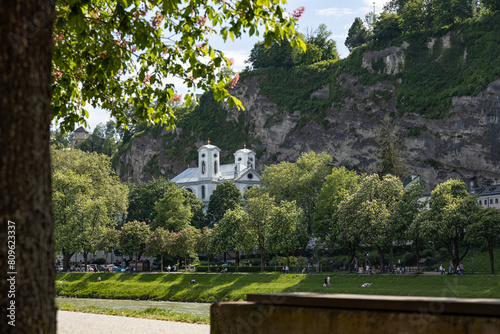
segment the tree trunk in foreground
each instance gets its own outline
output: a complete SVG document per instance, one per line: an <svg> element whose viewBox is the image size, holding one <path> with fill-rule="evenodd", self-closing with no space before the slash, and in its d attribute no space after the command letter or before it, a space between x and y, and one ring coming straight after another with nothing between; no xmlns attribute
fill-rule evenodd
<svg viewBox="0 0 500 334"><path fill-rule="evenodd" d="M51 85L52 31L55 1L51 0L34 1L21 0L17 1L1 1L0 6L0 276L0 326L2 333L56 333L56 312L54 304L55 291L54 240L54 228L52 218L50 154L49 150ZM9 247L11 258L15 254L15 262L8 263Z"/></svg>

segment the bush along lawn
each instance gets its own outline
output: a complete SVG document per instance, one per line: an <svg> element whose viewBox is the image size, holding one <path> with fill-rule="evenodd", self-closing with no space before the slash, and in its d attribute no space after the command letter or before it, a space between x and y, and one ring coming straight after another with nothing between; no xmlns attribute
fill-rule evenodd
<svg viewBox="0 0 500 334"><path fill-rule="evenodd" d="M56 293L60 296L90 298L158 300L205 302L246 300L246 294L267 293L283 293L302 292L414 296L456 297L467 298L500 298L500 280L498 276L486 275L467 275L463 276L445 275L400 275L328 274L309 275L256 273L207 274L203 273L187 274L134 274L118 273L114 274L60 273L56 277ZM331 286L323 288L323 281L327 275L331 277ZM364 283L374 283L366 289L360 286ZM61 284L62 279L67 281ZM190 283L194 279L196 283ZM101 281L97 282L99 276Z"/></svg>

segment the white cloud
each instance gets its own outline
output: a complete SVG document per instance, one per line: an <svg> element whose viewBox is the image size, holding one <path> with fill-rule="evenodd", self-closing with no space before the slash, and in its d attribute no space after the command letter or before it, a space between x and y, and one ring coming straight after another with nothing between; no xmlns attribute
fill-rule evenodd
<svg viewBox="0 0 500 334"><path fill-rule="evenodd" d="M352 15L356 12L353 9L349 8L342 8L333 7L329 8L319 9L315 11L315 14L321 16L328 16L339 17Z"/></svg>

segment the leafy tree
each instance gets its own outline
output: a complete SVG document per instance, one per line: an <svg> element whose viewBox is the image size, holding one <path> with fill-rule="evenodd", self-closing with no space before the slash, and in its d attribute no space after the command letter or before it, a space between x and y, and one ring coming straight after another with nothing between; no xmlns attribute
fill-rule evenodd
<svg viewBox="0 0 500 334"><path fill-rule="evenodd" d="M479 210L479 205L475 197L468 194L466 185L463 181L457 180L449 180L438 185L431 193L430 212L424 224L428 233L429 239L433 240L435 244L444 246L448 251L452 263L454 267L458 266L467 253L470 247L470 240L466 238L467 232L470 227L475 221L475 216Z"/></svg>
<svg viewBox="0 0 500 334"><path fill-rule="evenodd" d="M377 158L380 160L378 173L382 176L390 174L397 176L403 179L409 174L409 171L405 164L401 158L399 138L394 133L394 125L387 119L382 120L382 126L378 134L377 140L379 147L376 152Z"/></svg>
<svg viewBox="0 0 500 334"><path fill-rule="evenodd" d="M105 126L101 123L96 126L92 134L91 134L84 140L78 143L75 147L83 151L90 152L94 152L112 157L116 150L117 146L117 140L116 125L114 121L108 121Z"/></svg>
<svg viewBox="0 0 500 334"><path fill-rule="evenodd" d="M498 0L481 0L482 4L488 9L493 12L500 11L500 1Z"/></svg>
<svg viewBox="0 0 500 334"><path fill-rule="evenodd" d="M320 24L316 30L310 35L305 38L307 46L305 54L307 54L311 46L316 47L321 53L320 61L329 60L335 60L339 58L337 47L335 40L331 39L332 32L328 30L327 26L324 24ZM301 64L305 64L303 61Z"/></svg>
<svg viewBox="0 0 500 334"><path fill-rule="evenodd" d="M279 202L283 200L291 201L295 200L298 206L304 213L304 221L308 234L311 234L314 211L319 194L324 182L325 177L331 172L332 157L325 153L318 154L311 152L302 154L295 163L286 162L282 162L276 165L267 166L264 170L261 177L261 184L271 197L275 198Z"/></svg>
<svg viewBox="0 0 500 334"><path fill-rule="evenodd" d="M207 255L207 271L210 272L210 257L213 253L211 246L211 241L213 237L213 230L209 230L206 226L199 230L195 244L195 251L198 253L203 253Z"/></svg>
<svg viewBox="0 0 500 334"><path fill-rule="evenodd" d="M477 221L470 225L467 231L467 240L474 244L481 245L487 245L489 254L491 274L495 274L494 265L494 249L500 240L500 211L497 209L492 207L484 209L481 208L477 216Z"/></svg>
<svg viewBox="0 0 500 334"><path fill-rule="evenodd" d="M67 268L72 255L77 252L83 252L86 263L88 253L95 252L95 241L105 228L113 226L117 223L116 218L124 215L127 208L127 202L128 188L119 182L118 178L111 168L109 157L92 153L86 153L79 150L52 150L53 182L53 210L54 214L56 249L63 253L63 267Z"/></svg>
<svg viewBox="0 0 500 334"><path fill-rule="evenodd" d="M358 17L356 17L353 23L349 29L347 37L344 44L351 52L354 48L370 42L371 40L370 33L364 25L362 20Z"/></svg>
<svg viewBox="0 0 500 334"><path fill-rule="evenodd" d="M286 40L279 43L275 42L268 48L264 42L257 42L252 49L247 63L250 63L254 69L273 67L291 68L298 65L305 65L312 64L319 61L326 60L335 60L339 58L336 43L332 38L330 40L331 32L327 30L327 26L322 24L312 33L304 38L306 43L306 48L305 52L299 47L294 47Z"/></svg>
<svg viewBox="0 0 500 334"><path fill-rule="evenodd" d="M188 226L193 215L191 208L186 202L186 198L184 196L184 191L176 185L168 188L163 197L155 205L155 218L151 224L152 230L162 226L163 228L173 232L178 232L184 229Z"/></svg>
<svg viewBox="0 0 500 334"><path fill-rule="evenodd" d="M419 184L412 184L408 190L403 193L401 200L397 203L395 212L392 217L394 226L395 240L402 242L408 240L411 244L415 251L417 263L417 270L419 270L420 260L420 252L423 248L427 240L424 229L422 225L423 219L422 215L427 211L423 211L426 203L420 199L423 197L423 187Z"/></svg>
<svg viewBox="0 0 500 334"><path fill-rule="evenodd" d="M282 201L279 205L274 208L269 221L269 232L266 240L267 244L266 249L275 254L285 254L287 257L287 263L289 266L289 255L298 249L298 247L307 243L309 239L303 223L302 224L303 215L300 209L298 209L295 202Z"/></svg>
<svg viewBox="0 0 500 334"><path fill-rule="evenodd" d="M66 148L70 148L71 146L71 142L73 138L73 133L66 133L57 128L55 129L50 131L50 145L58 149Z"/></svg>
<svg viewBox="0 0 500 334"><path fill-rule="evenodd" d="M384 9L386 11L394 13L401 14L402 9L403 9L407 2L412 1L410 0L391 0L385 4Z"/></svg>
<svg viewBox="0 0 500 334"><path fill-rule="evenodd" d="M132 186L129 195L129 205L127 219L129 221L137 220L140 221L144 221L149 224L155 219L155 203L162 199L167 190L177 185L169 181L167 181L162 177L159 178L151 180L147 183L144 183L137 186Z"/></svg>
<svg viewBox="0 0 500 334"><path fill-rule="evenodd" d="M333 220L335 219L339 203L349 194L356 190L361 180L361 176L354 171L349 170L344 167L333 167L331 174L326 177L324 184L318 197L312 230L314 235L326 241L332 236L334 224Z"/></svg>
<svg viewBox="0 0 500 334"><path fill-rule="evenodd" d="M210 7L203 1L194 0L183 3L165 1L159 10L172 34L178 36L179 42L171 48L173 52L162 59L162 52L172 45L162 43L164 32L156 28L160 18L157 13L154 27L149 16L142 16L138 1L117 1L54 2L37 2L21 0L15 4L4 2L0 7L0 18L0 29L7 42L1 52L3 61L0 65L2 96L0 110L4 111L0 125L0 189L9 195L0 199L0 222L5 226L9 219L16 222L16 232L24 237L16 243L16 253L24 259L16 268L18 274L16 299L23 307L18 309L16 325L26 331L55 332L54 279L53 261L54 247L52 215L49 138L50 118L60 120L64 130L73 130L76 123L88 117L84 102L111 110L114 117L120 118L119 125L128 123L128 99L137 107L132 111L136 119L151 120L174 119L161 108L153 115L150 101L157 100L163 103L175 94L172 90L153 87L150 83L160 79L147 72L151 67L173 77L177 74L191 82L189 75L193 75L194 85L212 88L217 98L224 98L224 82L217 86L211 64L196 61L196 54L203 51L195 47L203 32L211 32L195 18L206 12L209 19L217 25L215 32L225 38L239 37L244 30L254 35L265 20L265 38L270 41L282 35L298 43L294 28L295 20L286 15L280 6L267 7L268 1L253 0L235 3L219 2ZM122 65L129 65L122 72L137 68L136 61L139 57L142 64L136 75L128 77L123 85L116 76ZM114 42L118 29L122 36L132 36L133 43L125 45ZM223 56L219 53L214 62L215 68L224 62ZM181 58L190 66L185 70L176 60ZM3 247L0 251L1 258L7 258L7 248ZM7 281L3 279L0 284L2 291L7 291ZM133 56L126 47L132 48L136 45L138 50ZM0 303L3 309L7 307L8 300L4 298ZM34 267L38 268L36 281L32 276ZM209 55L213 49L206 47ZM123 58L115 55L129 54ZM146 2L150 9L152 2Z"/></svg>
<svg viewBox="0 0 500 334"><path fill-rule="evenodd" d="M227 210L233 209L237 207L240 203L242 198L241 193L235 184L229 181L225 181L225 182L218 184L216 188L212 194L211 194L207 210L207 218L209 222L209 226L213 226L219 222L224 216Z"/></svg>
<svg viewBox="0 0 500 334"><path fill-rule="evenodd" d="M364 178L361 182L358 189L353 194L348 196L339 204L339 208L337 222L337 240L346 246L353 260L357 248L361 243L370 244L376 247L379 253L380 259L380 267L384 272L384 254L385 250L391 247L394 240L395 231L395 227L391 219L391 215L395 210L398 201L401 197L404 191L401 181L397 178L391 175L386 175L381 180L377 174L373 174Z"/></svg>
<svg viewBox="0 0 500 334"><path fill-rule="evenodd" d="M187 257L195 252L195 244L197 239L197 235L198 231L192 226L188 226L178 232L174 233L173 234L172 252L173 254L184 258L185 269L187 273Z"/></svg>
<svg viewBox="0 0 500 334"><path fill-rule="evenodd" d="M306 43L307 47L306 52L301 54L300 57L300 65L309 65L321 61L323 54L322 50L319 47L314 44L308 43Z"/></svg>
<svg viewBox="0 0 500 334"><path fill-rule="evenodd" d="M239 206L237 206L233 209L229 209L221 220L214 227L210 242L210 249L215 253L222 253L230 250L234 250L236 254L235 269L238 272L239 262L239 257L240 253L251 249L255 244L255 238L248 226L248 214Z"/></svg>
<svg viewBox="0 0 500 334"><path fill-rule="evenodd" d="M473 6L474 2L470 0L435 0L431 1L434 13L434 27L438 28L445 27L472 17L473 15Z"/></svg>
<svg viewBox="0 0 500 334"><path fill-rule="evenodd" d="M162 228L163 227L159 227L152 231L148 238L146 242L146 246L145 251L147 256L159 256L161 259L161 272L163 272L163 259L165 254L168 253L171 248L170 241L170 232Z"/></svg>
<svg viewBox="0 0 500 334"><path fill-rule="evenodd" d="M222 52L211 47L209 40L210 34L217 33L225 40L241 36L243 29L252 35L258 33L262 20L266 21L264 36L266 45L270 45L273 40L282 38L294 47L304 45L295 34L295 19L284 14L282 8L260 0L239 2L229 5L222 1L213 3L202 0L192 0L184 4L131 0L125 2L117 1L105 2L93 1L87 4L73 3L56 5L55 38L53 65L53 87L52 116L60 120L63 129L70 129L76 121L85 122L86 111L81 108L86 102L110 110L112 116L116 118L118 124L128 124L130 120L166 122L170 127L174 122L173 111L168 102L174 98L174 85L166 83L167 78L178 77L190 87L214 91L216 99L228 100L230 108L235 104L242 108L241 103L229 95L225 87L228 82L216 69L228 63ZM135 110L133 116L128 112L132 104ZM192 95L188 94L186 100L189 105ZM180 62L187 64L187 68L179 65ZM176 38L165 38L166 34ZM200 61L206 57L210 61ZM156 111L152 108L156 101ZM74 94L65 94L71 90Z"/></svg>
<svg viewBox="0 0 500 334"><path fill-rule="evenodd" d="M192 215L191 223L194 227L199 229L203 228L206 224L206 220L204 212L205 206L203 202L193 193L185 189L181 188L182 193L185 199L183 204L190 207Z"/></svg>
<svg viewBox="0 0 500 334"><path fill-rule="evenodd" d="M404 33L410 33L419 31L430 28L432 24L432 12L429 7L429 2L422 0L408 0L400 12L401 20L401 28Z"/></svg>
<svg viewBox="0 0 500 334"><path fill-rule="evenodd" d="M127 254L133 256L134 254L137 261L141 258L140 257L144 252L146 248L146 243L151 233L150 227L144 222L132 221L133 222L128 222L121 227L119 238L119 249L123 254Z"/></svg>
<svg viewBox="0 0 500 334"><path fill-rule="evenodd" d="M300 48L294 48L288 41L283 41L279 43L275 42L269 47L266 46L265 42L259 42L255 44L250 53L247 63L250 63L254 69L274 67L292 68L298 64L300 55Z"/></svg>
<svg viewBox="0 0 500 334"><path fill-rule="evenodd" d="M373 31L373 40L378 41L391 40L398 37L402 34L401 27L401 19L398 14L392 13L382 12L378 17L374 24Z"/></svg>
<svg viewBox="0 0 500 334"><path fill-rule="evenodd" d="M108 253L118 248L119 233L120 233L118 229L112 228L105 228L104 230L98 238L96 244L96 249L99 251L104 251L106 254L106 266L108 263Z"/></svg>
<svg viewBox="0 0 500 334"><path fill-rule="evenodd" d="M266 248L268 244L267 240L271 227L271 219L275 206L275 199L271 197L266 193L261 193L260 195L249 198L247 203L248 223L249 229L254 237L255 243L258 249L261 259L261 271L264 271L264 256Z"/></svg>

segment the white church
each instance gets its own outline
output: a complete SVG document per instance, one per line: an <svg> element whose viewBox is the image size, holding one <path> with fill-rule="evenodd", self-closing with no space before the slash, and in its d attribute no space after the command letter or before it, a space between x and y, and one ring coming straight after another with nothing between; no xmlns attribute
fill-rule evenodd
<svg viewBox="0 0 500 334"><path fill-rule="evenodd" d="M220 149L212 144L208 140L208 144L201 146L198 150L198 167L189 168L170 180L195 194L207 205L211 196L217 185L225 181L230 181L236 185L243 196L247 189L259 184L260 180L260 176L255 169L255 152L249 149L245 148L239 150L234 153L235 160L233 164L220 165Z"/></svg>

